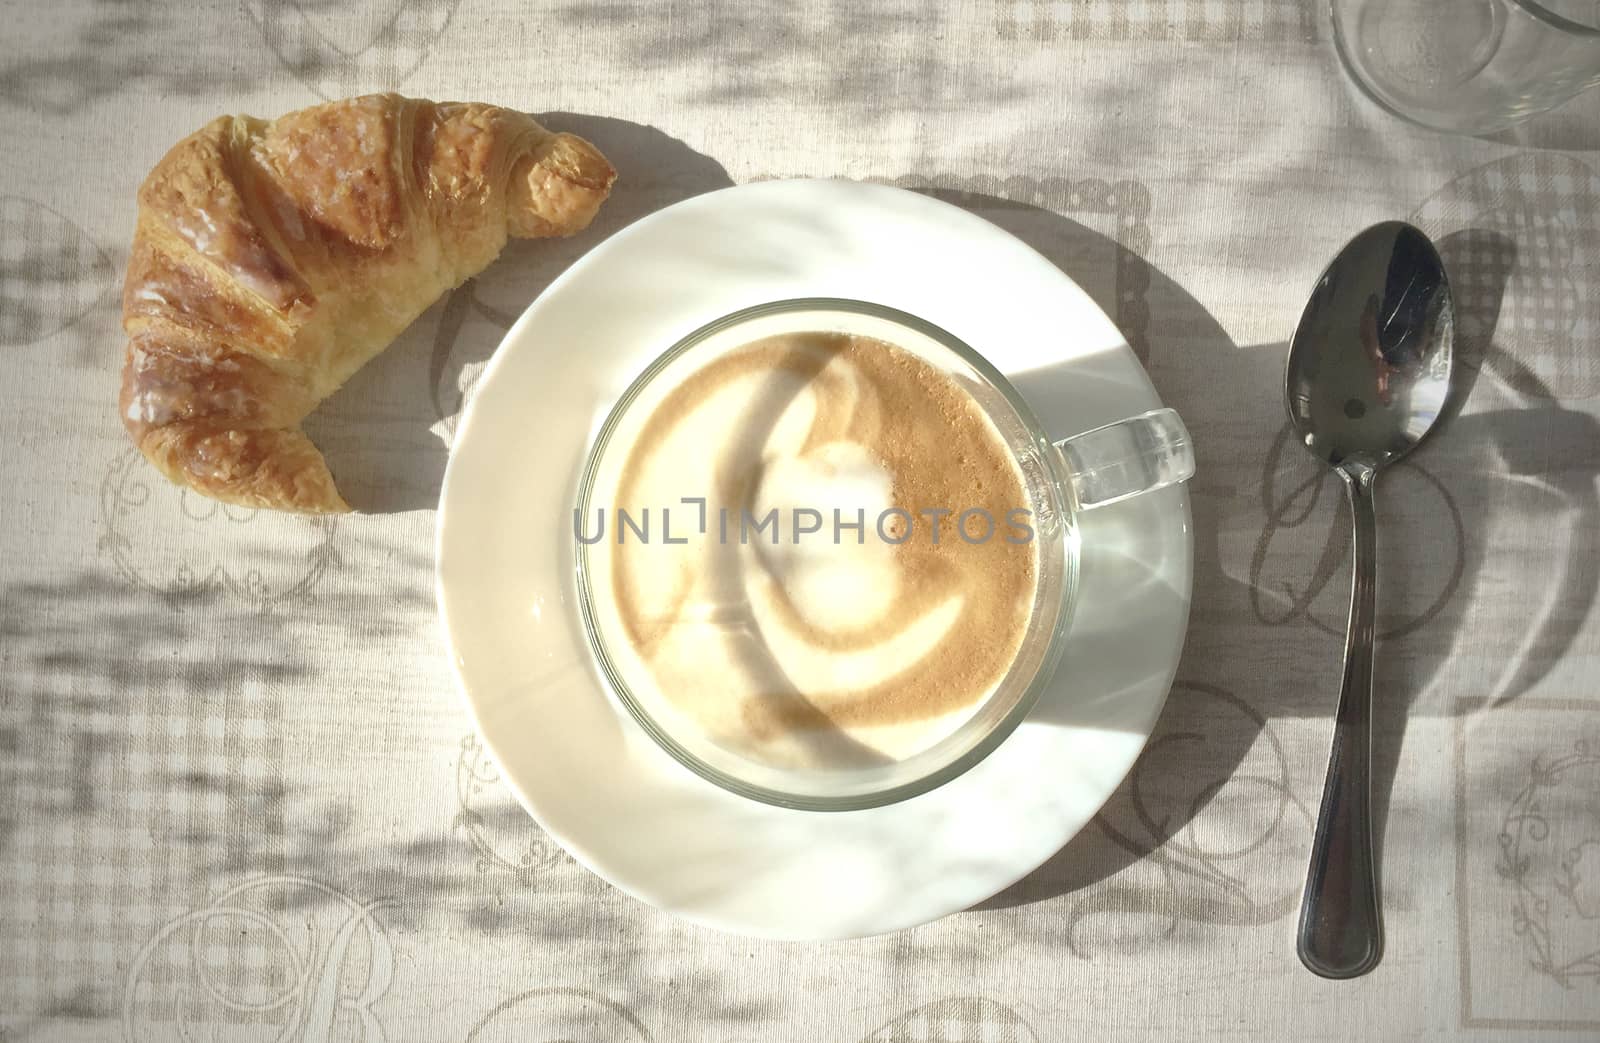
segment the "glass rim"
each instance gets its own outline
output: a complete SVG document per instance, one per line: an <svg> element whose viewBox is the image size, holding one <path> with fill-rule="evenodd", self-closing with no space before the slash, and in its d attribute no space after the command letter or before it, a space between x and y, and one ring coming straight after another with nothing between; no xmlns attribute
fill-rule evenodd
<svg viewBox="0 0 1600 1043"><path fill-rule="evenodd" d="M579 608L588 645L609 687L632 718L661 749L690 771L723 789L748 799L795 810L827 812L857 811L897 803L935 790L977 766L1007 739L1034 708L1044 687L1057 671L1075 606L1079 564L1076 550L1063 554L1062 597L1042 659L1014 704L969 749L926 774L894 786L844 795L820 795L773 788L733 776L712 766L677 741L640 705L609 655L591 604L593 591L589 575L589 547L580 541L576 561ZM603 453L627 409L662 371L711 336L758 318L795 311L833 311L882 318L923 334L963 360L1000 393L1024 425L1030 438L1051 463L1050 483L1061 499L1063 532L1050 538L1075 541L1077 509L1070 482L1065 480L1051 454L1056 451L1044 428L1007 377L964 341L929 321L888 306L850 298L806 297L765 302L728 313L686 334L644 368L613 403L586 456L577 500L579 511L587 515Z"/></svg>
<svg viewBox="0 0 1600 1043"><path fill-rule="evenodd" d="M1600 37L1600 24L1591 25L1575 21L1549 9L1537 0L1509 0L1512 4L1522 9L1531 16L1558 30L1579 36Z"/></svg>
<svg viewBox="0 0 1600 1043"><path fill-rule="evenodd" d="M1382 93L1378 86L1370 81L1353 55L1342 26L1337 7L1338 0L1329 0L1330 26L1334 49L1347 81L1353 84L1359 94L1389 115L1413 127L1430 132L1477 137L1502 133L1532 118L1542 115L1571 101L1571 96L1522 115L1509 117L1499 116L1488 122L1468 128L1451 126L1441 122L1432 122L1407 111ZM1528 15L1557 29L1586 37L1600 38L1600 28L1590 29L1579 24L1569 22L1527 0L1505 0L1524 9Z"/></svg>

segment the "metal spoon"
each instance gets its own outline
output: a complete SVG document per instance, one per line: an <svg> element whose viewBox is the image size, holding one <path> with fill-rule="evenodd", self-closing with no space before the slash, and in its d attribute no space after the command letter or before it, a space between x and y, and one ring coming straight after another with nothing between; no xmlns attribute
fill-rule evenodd
<svg viewBox="0 0 1600 1043"><path fill-rule="evenodd" d="M1299 923L1297 951L1312 972L1330 978L1353 978L1376 967L1382 953L1382 931L1370 814L1370 772L1375 563L1374 481L1379 471L1410 451L1433 427L1445 407L1451 380L1453 349L1453 308L1448 280L1436 249L1420 230L1398 221L1369 227L1348 243L1320 277L1291 341L1286 374L1287 406L1294 431L1309 451L1332 466L1343 481L1354 517L1353 581L1340 703Z"/></svg>

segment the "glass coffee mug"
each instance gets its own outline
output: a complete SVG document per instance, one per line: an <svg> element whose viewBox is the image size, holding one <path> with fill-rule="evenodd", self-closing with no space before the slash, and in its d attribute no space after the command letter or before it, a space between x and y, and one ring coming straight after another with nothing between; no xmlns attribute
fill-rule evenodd
<svg viewBox="0 0 1600 1043"><path fill-rule="evenodd" d="M1012 384L977 352L947 332L919 318L871 303L839 299L799 299L763 304L718 319L685 337L647 368L624 392L599 432L585 465L574 534L586 639L616 701L674 759L723 788L757 801L808 810L853 810L903 800L946 783L984 759L1026 716L1056 668L1073 614L1078 585L1079 514L1188 479L1194 472L1190 439L1178 415L1163 408L1053 442ZM854 391L808 392L805 381L785 371L750 392L736 382L751 366L737 358L752 341L843 334L884 342L919 360L941 389L958 389L997 433L994 458L1006 464L1025 501L1025 526L989 518L988 538L1020 540L1025 527L1033 550L1031 602L1014 629L995 640L1015 641L1015 655L969 704L921 714L926 672L916 685L895 691L895 676L915 676L914 662L960 653L960 643L985 640L985 633L940 632L940 619L931 609L900 628L891 594L880 622L797 645L772 590L771 555L797 553L803 532L796 513L791 530L749 528L753 478L765 466L767 446L805 436L795 426L874 407ZM846 549L820 552L819 591L836 591L839 613L870 611L857 602L881 595L856 564L875 552L867 538L898 542L883 527L891 509L842 537ZM880 720L858 728L842 713L816 710L838 691L824 689L870 674L869 688L909 707L903 720ZM840 490L877 488L845 444L797 487L816 488L819 505ZM953 468L976 451L957 430L927 438L926 454L946 454ZM976 585L951 592L944 605L983 598ZM945 538L973 541L952 512ZM643 584L658 581L665 595L642 607ZM685 404L686 388L709 388L692 409ZM768 700L783 700L783 714L769 712ZM832 548L842 545L836 512ZM920 385L890 393L927 394Z"/></svg>

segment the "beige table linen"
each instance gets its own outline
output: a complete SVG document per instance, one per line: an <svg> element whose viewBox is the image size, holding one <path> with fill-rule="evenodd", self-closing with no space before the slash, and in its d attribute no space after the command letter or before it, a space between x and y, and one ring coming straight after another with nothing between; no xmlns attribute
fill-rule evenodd
<svg viewBox="0 0 1600 1043"><path fill-rule="evenodd" d="M1447 137L1405 126L1359 97L1337 66L1321 4L1291 0L957 0L951 3L427 0L156 3L8 0L0 10L0 1041L391 1040L1043 1041L1077 1039L1600 1039L1600 150L1600 96L1492 140ZM1080 282L1114 318L1197 439L1195 605L1180 675L1147 753L1098 819L1040 871L980 908L888 937L822 946L751 941L691 926L639 904L585 872L521 813L473 735L441 643L432 597L433 506L461 407L504 329L546 283L603 236L675 200L730 184L790 175L870 178L934 193L1015 232ZM220 507L167 487L129 446L114 409L121 357L118 293L140 179L171 143L222 111L270 116L330 97L382 89L514 105L593 138L623 173L595 230L566 244L523 246L433 308L309 425L361 515L311 521ZM1348 525L1336 483L1288 439L1280 394L1284 347L1315 276L1350 234L1386 218L1410 218L1440 241L1459 295L1460 350L1471 388L1461 416L1381 485L1378 795L1388 951L1375 974L1346 984L1314 979L1294 958L1293 928L1331 731L1348 585Z"/></svg>

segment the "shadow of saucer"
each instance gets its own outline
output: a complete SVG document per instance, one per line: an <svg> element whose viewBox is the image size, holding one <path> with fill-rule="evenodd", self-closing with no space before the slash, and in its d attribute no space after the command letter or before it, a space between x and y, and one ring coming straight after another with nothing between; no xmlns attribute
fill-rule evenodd
<svg viewBox="0 0 1600 1043"><path fill-rule="evenodd" d="M1288 915L1297 907L1302 878L1284 879L1280 866L1305 860L1325 762L1286 757L1285 724L1302 719L1330 721L1335 710L1348 588L1346 507L1321 483L1333 481L1308 454L1272 449L1284 429L1282 378L1285 343L1239 347L1191 294L1151 265L1148 270L1149 374L1166 402L1184 415L1196 439L1197 475L1190 485L1196 539L1194 592L1187 642L1171 697L1140 760L1092 823L1038 871L977 909L1002 909L1076 892L1144 862L1111 892L1097 892L1086 908L1140 909L1169 920L1165 932L1184 919L1243 925ZM1553 489L1552 507L1594 522L1594 462L1594 419L1568 411L1514 409L1463 413L1484 354L1495 350L1501 371L1509 364L1493 340L1515 246L1491 230L1468 229L1440 239L1440 250L1457 281L1461 363L1450 413L1428 447L1380 490L1380 563L1379 614L1382 629L1377 676L1385 695L1377 710L1374 766L1375 824L1382 836L1408 714L1457 712L1433 693L1448 666L1447 650L1471 639L1473 595L1490 549L1482 541L1504 498L1489 488L1534 471L1536 485ZM1097 233L1045 209L963 193L949 198L1017 234L1082 284L1114 318L1126 302L1077 270L1085 258L1104 258L1123 249ZM1568 567L1552 606L1521 635L1527 645L1545 650L1523 667L1538 672L1569 643L1592 607L1600 577L1589 567ZM1441 497L1455 526L1418 525L1434 508L1428 496ZM1501 689L1511 697L1532 682L1510 678ZM1283 858L1262 859L1276 845Z"/></svg>
<svg viewBox="0 0 1600 1043"><path fill-rule="evenodd" d="M1305 864L1327 739L1303 739L1321 748L1313 759L1288 757L1285 726L1329 728L1336 702L1347 590L1348 523L1327 474L1308 454L1274 448L1284 431L1282 342L1240 346L1192 295L1124 243L1056 213L1041 190L1041 202L917 186L1005 227L1076 279L1105 311L1148 344L1146 368L1164 400L1184 415L1196 439L1198 472L1190 487L1195 536L1193 604L1177 681L1145 752L1093 822L1035 873L977 908L1002 909L1074 893L1115 875L1119 885L1082 898L1085 910L1145 910L1176 931L1181 920L1242 926L1288 916L1297 905L1302 879L1283 875L1283 864ZM1542 399L1524 367L1512 384L1523 397L1486 411L1475 378L1486 356L1500 375L1518 364L1494 339L1505 278L1515 254L1492 232L1469 228L1440 240L1462 320L1457 402L1429 445L1386 477L1380 496L1380 642L1376 682L1386 696L1378 705L1374 760L1375 817L1382 837L1408 715L1460 712L1438 693L1451 651L1474 641L1474 601L1496 519L1507 514L1507 491L1543 497L1575 532L1595 521L1596 421ZM596 239L657 208L729 182L723 169L649 127L572 116L569 124L611 152L625 178L591 234L569 242L516 244L485 274L454 292L375 365L411 367L393 379L405 396L387 413L350 387L354 403L395 424L395 443L362 479L396 504L433 505L447 441L483 361L527 302ZM1600 585L1595 559L1568 563L1553 599L1518 632L1519 663L1495 690L1508 700L1527 690L1581 631ZM629 162L649 181L625 188ZM1287 326L1299 312L1296 301L1285 308ZM1130 277L1103 278L1105 264ZM436 452L437 471L417 457Z"/></svg>
<svg viewBox="0 0 1600 1043"><path fill-rule="evenodd" d="M1235 490L1211 478L1231 472L1224 446L1195 421L1211 412L1200 409L1180 379L1199 355L1224 361L1236 377L1236 409L1266 431L1282 416L1281 393L1271 389L1281 378L1281 349L1241 351L1200 303L1122 242L1027 200L1025 191L1004 199L977 192L932 187L920 190L971 211L1009 231L1075 279L1132 341L1150 339L1147 369L1165 401L1187 416L1196 438L1198 476L1189 489L1196 537L1190 631L1173 690L1147 749L1096 820L1032 875L976 908L995 909L1039 901L1082 888L1117 873L1169 843L1235 778L1267 724L1270 703L1236 681L1237 648L1206 633L1212 624L1244 608L1238 583L1223 573L1217 541L1223 506ZM1096 378L1092 367L1068 366L1035 383L1049 401L1070 401L1060 385ZM1280 760L1258 772L1280 795L1289 793L1287 763ZM1102 277L1107 266L1117 272L1115 279ZM1080 618L1095 607L1080 604Z"/></svg>
<svg viewBox="0 0 1600 1043"><path fill-rule="evenodd" d="M448 443L473 383L508 328L545 287L596 244L640 218L686 198L733 184L721 165L655 128L619 119L556 112L536 116L548 129L580 134L601 149L620 173L611 196L588 229L565 240L512 240L495 263L432 306L386 350L356 374L305 421L305 429L324 454L343 494L358 511L384 513L434 509L448 458Z"/></svg>

